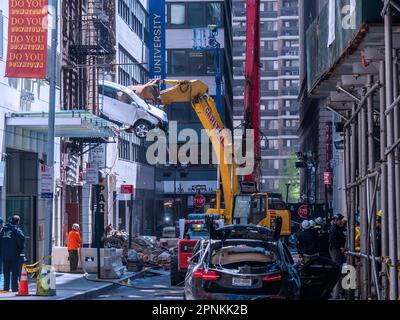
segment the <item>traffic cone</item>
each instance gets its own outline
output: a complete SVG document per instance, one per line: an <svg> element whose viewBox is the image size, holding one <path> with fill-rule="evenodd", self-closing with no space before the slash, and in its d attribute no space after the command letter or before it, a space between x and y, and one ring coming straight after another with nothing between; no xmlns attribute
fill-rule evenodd
<svg viewBox="0 0 400 320"><path fill-rule="evenodd" d="M28 277L26 269L26 264L23 264L21 274L19 286L18 296L27 296L29 295L28 282Z"/></svg>

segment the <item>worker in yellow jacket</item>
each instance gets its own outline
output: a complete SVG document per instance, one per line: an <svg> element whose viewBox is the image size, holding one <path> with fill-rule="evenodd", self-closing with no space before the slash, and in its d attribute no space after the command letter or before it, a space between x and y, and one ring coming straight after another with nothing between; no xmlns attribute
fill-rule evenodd
<svg viewBox="0 0 400 320"><path fill-rule="evenodd" d="M355 225L356 223L355 232L355 250L356 252L360 252L361 251L360 234L360 226L359 217L356 217Z"/></svg>

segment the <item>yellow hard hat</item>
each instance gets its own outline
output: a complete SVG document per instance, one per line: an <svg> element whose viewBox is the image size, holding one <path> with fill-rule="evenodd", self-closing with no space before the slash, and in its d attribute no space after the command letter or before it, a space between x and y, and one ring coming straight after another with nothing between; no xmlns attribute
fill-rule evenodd
<svg viewBox="0 0 400 320"><path fill-rule="evenodd" d="M378 217L382 218L383 214L382 210L379 210L377 214Z"/></svg>

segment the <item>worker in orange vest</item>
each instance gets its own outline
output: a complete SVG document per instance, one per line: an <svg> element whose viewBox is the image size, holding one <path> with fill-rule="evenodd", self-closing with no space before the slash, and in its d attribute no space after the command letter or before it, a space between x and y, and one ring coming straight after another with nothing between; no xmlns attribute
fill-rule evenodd
<svg viewBox="0 0 400 320"><path fill-rule="evenodd" d="M79 259L79 255L78 251L80 248L82 244L81 237L79 232L80 228L79 224L75 223L74 225L73 223L72 229L69 233L68 235L67 244L69 254L70 266L70 271L72 272L76 272L78 264Z"/></svg>

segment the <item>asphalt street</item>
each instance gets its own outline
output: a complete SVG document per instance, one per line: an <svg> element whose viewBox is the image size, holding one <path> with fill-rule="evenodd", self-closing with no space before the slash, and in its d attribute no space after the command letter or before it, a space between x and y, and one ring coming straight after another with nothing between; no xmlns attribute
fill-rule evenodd
<svg viewBox="0 0 400 320"><path fill-rule="evenodd" d="M100 295L92 300L183 300L183 290L178 290L174 289L168 290L170 286L170 277L167 273L163 275L151 275L145 278L138 279L131 282L131 284L139 287L143 287L143 289L138 289L126 287L122 286L116 289L110 291L105 294Z"/></svg>

